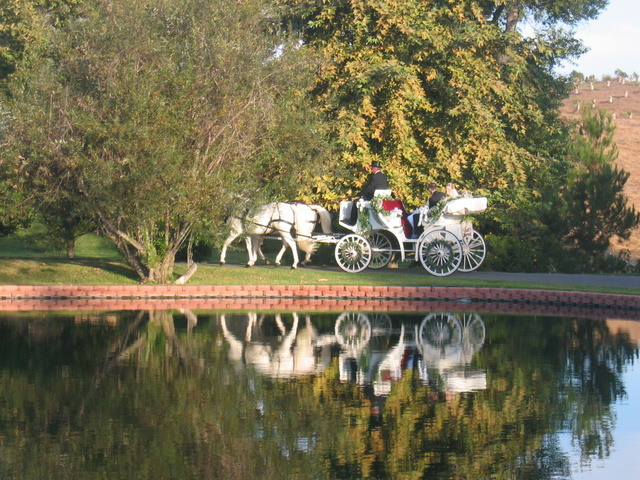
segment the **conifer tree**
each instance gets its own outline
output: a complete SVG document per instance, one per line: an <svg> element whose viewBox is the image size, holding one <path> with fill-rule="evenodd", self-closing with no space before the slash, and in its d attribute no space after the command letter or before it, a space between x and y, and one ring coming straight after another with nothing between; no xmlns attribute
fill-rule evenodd
<svg viewBox="0 0 640 480"><path fill-rule="evenodd" d="M622 239L628 239L632 231L640 223L640 215L629 205L623 190L630 174L614 164L619 151L613 141L615 128L612 117L604 110L593 111L586 109L574 137L572 152L573 168L569 173L566 187L562 193L564 206L563 213L567 229L565 240L568 249L593 257L603 255L609 247L612 238L616 236Z"/></svg>

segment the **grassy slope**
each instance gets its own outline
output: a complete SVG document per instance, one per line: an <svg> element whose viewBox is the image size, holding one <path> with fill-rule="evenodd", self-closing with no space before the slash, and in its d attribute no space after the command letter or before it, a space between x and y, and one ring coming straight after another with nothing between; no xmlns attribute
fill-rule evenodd
<svg viewBox="0 0 640 480"><path fill-rule="evenodd" d="M202 263L188 285L268 285L297 284L320 285L386 285L409 286L455 286L547 289L612 293L639 294L638 289L630 289L568 285L554 285L525 282L488 281L461 277L436 277L425 274L420 267L410 269L406 263L398 269L369 270L356 274L343 272L333 265L293 270L285 267L275 268L267 266L260 266L249 269L242 268L246 255L239 245L230 250L227 266L221 267L214 263ZM86 235L79 240L76 251L77 257L70 261L61 254L33 244L29 236L24 233L18 236L0 239L0 285L137 285L139 281L134 271L124 262L110 243L95 235ZM186 265L180 263L176 268L176 277L186 272ZM217 261L217 253L210 261ZM276 249L272 253L267 255L273 257Z"/></svg>

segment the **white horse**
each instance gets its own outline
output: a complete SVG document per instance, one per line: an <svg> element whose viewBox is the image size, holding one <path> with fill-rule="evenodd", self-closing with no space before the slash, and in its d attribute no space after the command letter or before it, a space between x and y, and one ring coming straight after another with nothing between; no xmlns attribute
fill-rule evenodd
<svg viewBox="0 0 640 480"><path fill-rule="evenodd" d="M324 234L331 234L331 218L329 212L321 206L292 203L275 202L263 206L248 214L244 219L232 217L227 221L230 227L230 234L223 244L219 263L224 265L228 246L239 236L244 235L249 257L248 266L253 266L259 255L264 259L260 248L264 235L277 234L282 239L283 245L274 262L278 265L288 246L291 250L294 258L292 268L296 268L299 262L296 245L306 253L303 265L309 264L311 255L317 247L317 243L313 238L313 232L319 221ZM291 233L293 229L296 234L295 239Z"/></svg>

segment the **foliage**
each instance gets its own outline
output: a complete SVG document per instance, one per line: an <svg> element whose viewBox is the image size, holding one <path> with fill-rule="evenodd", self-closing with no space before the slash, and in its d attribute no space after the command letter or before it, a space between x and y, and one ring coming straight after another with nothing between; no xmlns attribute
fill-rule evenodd
<svg viewBox="0 0 640 480"><path fill-rule="evenodd" d="M23 187L24 179L20 174L19 170L14 167L10 161L0 155L0 238L11 234L21 227L26 227L30 224L32 212L28 200L29 194ZM4 142L4 138L9 128L11 121L11 117L9 113L5 111L0 102L0 149Z"/></svg>
<svg viewBox="0 0 640 480"><path fill-rule="evenodd" d="M576 50L567 46L559 39L527 39L514 32L507 32L499 20L504 3L470 1L458 2L454 6L436 1L372 2L334 0L320 4L301 1L285 1L292 24L298 27L307 46L317 49L322 59L314 91L327 115L332 119L335 138L342 145L343 161L352 172L374 159L382 160L395 192L409 206L422 204L421 195L429 181L444 183L451 181L480 194L497 190L512 191L509 202L516 203L541 170L548 169L558 128L555 112L568 85L554 79L549 72L556 60ZM322 186L323 177L316 178L316 187L321 195L337 197L354 194L364 180L360 175L337 180L330 189ZM546 19L557 18L561 11L549 5Z"/></svg>
<svg viewBox="0 0 640 480"><path fill-rule="evenodd" d="M167 281L171 275L176 254L196 225L201 233L204 218L210 227L220 226L231 210L240 208L243 195L249 204L292 190L292 185L298 186L309 163L322 147L320 140L305 143L314 127L302 96L289 83L313 65L278 38L261 0L208 2L202 0L176 1L119 0L112 2L87 2L84 16L45 31L50 49L23 62L10 81L9 105L14 118L9 143L2 157L16 159L14 167L29 180L29 186L39 197L38 202L81 196L87 217L96 217L103 233L110 238L143 281ZM277 45L292 55L275 55Z"/></svg>
<svg viewBox="0 0 640 480"><path fill-rule="evenodd" d="M45 48L46 42L44 31L44 16L53 25L62 26L69 20L77 16L80 12L82 2L78 0L4 0L0 12L0 87L4 84L5 80L15 71L17 66L24 58L29 56L31 51Z"/></svg>
<svg viewBox="0 0 640 480"><path fill-rule="evenodd" d="M392 211L386 210L383 205L383 201L388 200L394 200L393 195L383 195L377 194L372 199L372 200L365 203L363 202L359 208L358 220L357 227L358 233L365 233L371 231L372 228L370 220L370 215L376 216L381 215L388 217L396 214Z"/></svg>
<svg viewBox="0 0 640 480"><path fill-rule="evenodd" d="M18 190L18 185L20 181L10 167L0 158L0 177L3 179L0 182L0 238L10 235L20 228L28 226L31 221L31 212L25 199L24 191Z"/></svg>

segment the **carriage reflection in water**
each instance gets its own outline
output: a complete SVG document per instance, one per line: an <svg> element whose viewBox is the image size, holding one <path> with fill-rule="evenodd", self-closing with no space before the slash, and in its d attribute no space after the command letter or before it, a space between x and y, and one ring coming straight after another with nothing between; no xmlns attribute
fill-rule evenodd
<svg viewBox="0 0 640 480"><path fill-rule="evenodd" d="M341 201L339 222L342 227L354 232L339 239L336 244L335 257L338 264L345 271L355 273L360 272L366 268L382 268L389 264L394 253L399 253L401 260L414 260L421 263L428 272L437 276L446 276L456 271L469 272L478 268L484 260L486 253L486 246L482 235L473 229L473 225L467 216L485 211L487 207L487 197L463 197L449 200L420 215L416 227L421 226L423 230L420 234L416 234L400 201L391 199L391 190L378 190L371 201L359 200L358 205L359 213L357 222L354 227L347 223L353 203Z"/></svg>
<svg viewBox="0 0 640 480"><path fill-rule="evenodd" d="M222 332L229 346L229 358L240 368L252 367L260 374L275 378L286 378L320 373L327 368L337 352L341 382L353 382L370 391L371 397L384 397L388 395L394 383L401 379L406 371L416 371L420 382L431 387L434 392L459 393L486 389L486 373L471 367L473 355L482 347L485 339L485 326L479 314L441 312L428 314L419 323L394 325L392 319L386 314L347 313L338 316L332 333L320 333L307 314L302 320L298 314L293 313L291 322L285 322L280 314L266 315L251 313L243 315L243 319L236 317L228 325L225 313L220 316Z"/></svg>
<svg viewBox="0 0 640 480"><path fill-rule="evenodd" d="M439 391L455 393L486 389L486 375L483 371L470 368L473 355L483 346L485 336L484 323L478 314L472 313L457 314L442 312L429 314L418 324L408 327L404 323L398 328L392 328L391 321L386 314L370 316L362 313L344 313L337 319L335 329L336 340L342 348L340 355L340 372L342 381L354 381L360 385L372 385L375 396L388 395L393 382L400 380L406 370L417 370L420 381L433 387ZM397 339L393 345L385 349L375 343L387 345L393 338Z"/></svg>

